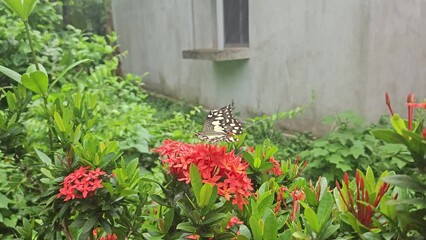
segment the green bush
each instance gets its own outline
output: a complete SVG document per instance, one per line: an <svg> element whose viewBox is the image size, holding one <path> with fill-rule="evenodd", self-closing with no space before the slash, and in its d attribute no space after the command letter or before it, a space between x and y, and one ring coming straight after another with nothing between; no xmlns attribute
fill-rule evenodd
<svg viewBox="0 0 426 240"><path fill-rule="evenodd" d="M361 169L366 170L369 165L377 172L381 172L387 170L399 171L412 161L405 147L393 144L383 144L383 142L375 138L368 132L376 126L367 127L362 117L356 115L352 112L342 112L335 116L331 116L324 119L323 123L330 125L335 126L331 132L324 136L313 141L311 148L300 153L300 158L309 160L310 162L306 171L307 176L314 179L322 175L331 181L342 178L345 171L353 175L356 169Z"/></svg>
<svg viewBox="0 0 426 240"><path fill-rule="evenodd" d="M283 113L249 120L248 131L238 137L236 143L214 144L197 143L193 135L196 129L201 128L199 107L182 110L176 105L166 113L149 104L147 94L141 88L141 78L131 75L117 76L118 57L113 55L115 37L83 36L82 32L69 26L67 31L52 33L62 45L51 44L52 39L25 28L27 35L21 35L20 45L25 45L24 36L35 37L32 61L39 60L40 64L31 64L26 60L16 65L17 71L0 65L0 71L13 81L2 89L3 104L0 108L0 231L2 239L210 239L328 239L332 238L395 239L424 234L421 226L414 221L407 221L406 217L420 218L424 211L424 173L413 174L415 178L397 175L389 171L373 173L388 166L382 163L401 164L400 159L415 159L406 163L423 171L424 153L423 122L410 123L408 129L398 116L391 118L395 132L388 129L372 131L377 136L394 144L407 145L401 148L372 139L359 119L347 112L338 116L338 128L323 139L315 140L308 159L293 156L284 162L278 155L292 153L272 144L268 136L281 140L281 134L273 129L275 121L300 114L300 108ZM26 25L36 0L18 1L4 0ZM303 171L310 168L338 180L334 189L325 177L319 177L315 183L303 177ZM44 47L52 48L50 57L34 52ZM292 145L307 148L311 142L303 143L304 134ZM356 177L351 181L347 172L353 173ZM396 204L403 204L405 209L401 212ZM390 151L392 155L385 155L380 149ZM411 158L402 154L407 150ZM401 186L394 189L390 183ZM94 58L90 63L85 57ZM408 185L412 190L402 189Z"/></svg>

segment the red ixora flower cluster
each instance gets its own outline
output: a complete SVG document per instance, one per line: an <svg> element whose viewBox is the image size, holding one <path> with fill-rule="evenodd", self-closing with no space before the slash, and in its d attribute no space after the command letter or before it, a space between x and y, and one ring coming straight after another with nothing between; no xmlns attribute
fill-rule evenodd
<svg viewBox="0 0 426 240"><path fill-rule="evenodd" d="M232 199L232 204L237 204L241 210L243 205L248 203L246 198L251 196L253 188L250 177L248 178L246 171L249 165L233 152L226 152L227 147L207 144L189 144L168 139L164 141L162 145L153 151L159 153L164 159L162 160L163 164L167 164L170 172L180 181L190 182L189 168L191 163L197 166L202 178L203 183L209 183L218 187L218 194L224 197L228 201Z"/></svg>
<svg viewBox="0 0 426 240"><path fill-rule="evenodd" d="M106 173L98 168L95 170L90 170L90 166L85 167L81 167L65 177L63 183L60 184L64 186L59 190L58 198L65 196L64 201L68 201L72 199L86 198L94 194L95 190L102 187L102 178Z"/></svg>

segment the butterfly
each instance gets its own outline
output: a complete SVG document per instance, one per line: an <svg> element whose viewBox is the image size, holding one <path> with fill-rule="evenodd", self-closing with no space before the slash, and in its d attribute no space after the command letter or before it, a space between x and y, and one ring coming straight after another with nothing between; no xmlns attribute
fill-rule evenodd
<svg viewBox="0 0 426 240"><path fill-rule="evenodd" d="M234 118L232 105L228 105L219 109L211 110L208 114L203 127L202 131L195 134L199 139L213 143L222 142L220 141L229 142L234 142L237 140L232 136L242 134L243 130L242 125L238 120Z"/></svg>

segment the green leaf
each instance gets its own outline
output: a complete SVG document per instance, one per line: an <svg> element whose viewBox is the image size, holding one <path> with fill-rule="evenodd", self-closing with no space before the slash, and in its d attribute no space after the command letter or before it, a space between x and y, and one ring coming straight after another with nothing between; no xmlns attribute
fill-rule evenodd
<svg viewBox="0 0 426 240"><path fill-rule="evenodd" d="M137 158L133 159L126 167L126 172L128 176L132 176L136 171L138 167L139 159Z"/></svg>
<svg viewBox="0 0 426 240"><path fill-rule="evenodd" d="M331 216L331 214L334 204L333 197L331 193L329 192L325 192L320 201L319 204L317 212L318 219L320 227L321 228L323 228L325 225L327 221Z"/></svg>
<svg viewBox="0 0 426 240"><path fill-rule="evenodd" d="M254 240L262 240L264 223L263 224L263 220L258 218L259 217L251 216L249 219L249 224L252 231L253 237Z"/></svg>
<svg viewBox="0 0 426 240"><path fill-rule="evenodd" d="M160 205L164 206L168 206L168 205L167 201L158 195L156 194L151 194L150 197L152 200Z"/></svg>
<svg viewBox="0 0 426 240"><path fill-rule="evenodd" d="M261 215L263 215L267 210L272 208L272 206L274 199L274 195L269 191L267 192L266 192L259 197L258 204L258 213Z"/></svg>
<svg viewBox="0 0 426 240"><path fill-rule="evenodd" d="M59 74L57 78L53 81L49 88L50 89L60 80L63 78L66 73L75 67L85 62L91 61L93 60L88 59L85 59L78 61L70 65Z"/></svg>
<svg viewBox="0 0 426 240"><path fill-rule="evenodd" d="M76 128L74 132L73 139L73 143L75 143L75 144L79 142L81 136L81 132L82 124L79 124Z"/></svg>
<svg viewBox="0 0 426 240"><path fill-rule="evenodd" d="M16 95L12 92L8 91L7 93L6 91L6 98L7 104L9 108L9 109L13 111L17 109L17 100Z"/></svg>
<svg viewBox="0 0 426 240"><path fill-rule="evenodd" d="M8 204L12 202L14 202L7 197L7 196L1 193L0 194L0 209L8 209Z"/></svg>
<svg viewBox="0 0 426 240"><path fill-rule="evenodd" d="M26 19L25 12L23 4L23 1L19 0L3 0L3 1L6 5L7 6L16 14L22 19L24 20Z"/></svg>
<svg viewBox="0 0 426 240"><path fill-rule="evenodd" d="M318 234L320 231L320 223L318 219L318 217L314 210L307 205L306 203L302 202L300 203L304 206L304 211L303 215L307 222L314 232Z"/></svg>
<svg viewBox="0 0 426 240"><path fill-rule="evenodd" d="M398 134L402 134L402 132L403 130L407 131L408 130L405 124L405 121L398 115L400 114L394 114L391 118L391 123L395 130Z"/></svg>
<svg viewBox="0 0 426 240"><path fill-rule="evenodd" d="M276 218L273 212L269 209L266 213L264 230L263 237L263 239L277 239L278 231L278 223Z"/></svg>
<svg viewBox="0 0 426 240"><path fill-rule="evenodd" d="M92 230L96 223L98 219L97 215L93 215L87 220L86 220L82 228L82 232L83 234L88 232Z"/></svg>
<svg viewBox="0 0 426 240"><path fill-rule="evenodd" d="M195 233L196 231L196 227L195 227L189 222L181 222L183 223L179 223L176 227L176 229L186 231L184 232Z"/></svg>
<svg viewBox="0 0 426 240"><path fill-rule="evenodd" d="M53 175L51 173L48 169L44 168L41 168L40 171L46 176L51 179L54 179Z"/></svg>
<svg viewBox="0 0 426 240"><path fill-rule="evenodd" d="M37 0L3 0L4 3L14 12L24 21L27 21L28 18L34 9L37 2Z"/></svg>
<svg viewBox="0 0 426 240"><path fill-rule="evenodd" d="M398 144L405 144L406 142L406 140L400 135L394 131L393 130L385 129L375 129L370 131L375 137L389 143Z"/></svg>
<svg viewBox="0 0 426 240"><path fill-rule="evenodd" d="M27 88L36 93L43 94L44 96L47 92L48 86L48 78L46 74L41 71L35 71L31 73L30 74L26 73L22 75L22 84Z"/></svg>
<svg viewBox="0 0 426 240"><path fill-rule="evenodd" d="M198 205L200 205L200 193L202 186L202 180L201 175L197 167L193 164L191 164L190 167L190 175L191 185L193 189Z"/></svg>
<svg viewBox="0 0 426 240"><path fill-rule="evenodd" d="M54 119L56 124L58 128L61 132L65 132L66 130L66 128L63 120L59 113L55 111L54 114Z"/></svg>
<svg viewBox="0 0 426 240"><path fill-rule="evenodd" d="M24 6L23 4L24 13L27 19L29 17L34 9L36 4L39 1L37 0L24 0Z"/></svg>
<svg viewBox="0 0 426 240"><path fill-rule="evenodd" d="M41 161L45 163L46 165L50 165L52 164L52 160L44 153L40 151L36 148L34 148L34 150Z"/></svg>
<svg viewBox="0 0 426 240"><path fill-rule="evenodd" d="M294 238L299 239L310 239L309 235L307 235L307 234L300 231L296 231L298 232L294 232L292 235Z"/></svg>
<svg viewBox="0 0 426 240"><path fill-rule="evenodd" d="M414 190L419 191L426 191L426 185L423 184L417 181L410 176L406 175L395 175L391 176L388 176L383 178L383 181L388 182L386 183L392 184L397 186Z"/></svg>
<svg viewBox="0 0 426 240"><path fill-rule="evenodd" d="M212 225L222 221L223 219L226 215L225 213L221 213L211 212L211 213L207 215L201 224L202 225L208 225L210 227Z"/></svg>
<svg viewBox="0 0 426 240"><path fill-rule="evenodd" d="M16 72L11 69L7 68L3 66L0 66L0 72L1 72L10 78L18 83L22 84L21 80L21 76L20 74Z"/></svg>
<svg viewBox="0 0 426 240"><path fill-rule="evenodd" d="M247 152L243 151L245 152L242 152L242 156L244 160L250 164L251 166L254 165L254 159L251 153Z"/></svg>
<svg viewBox="0 0 426 240"><path fill-rule="evenodd" d="M340 227L340 225L338 224L336 225L332 225L328 227L327 228L323 233L322 235L322 239L330 239L330 235L331 237ZM330 221L332 221L331 219Z"/></svg>
<svg viewBox="0 0 426 240"><path fill-rule="evenodd" d="M202 186L200 193L199 203L198 203L200 207L204 207L208 204L210 199L212 195L213 189L213 185L209 184L211 183L207 183Z"/></svg>
<svg viewBox="0 0 426 240"><path fill-rule="evenodd" d="M174 209L170 209L164 214L165 226L165 232L167 233L172 225L174 220Z"/></svg>

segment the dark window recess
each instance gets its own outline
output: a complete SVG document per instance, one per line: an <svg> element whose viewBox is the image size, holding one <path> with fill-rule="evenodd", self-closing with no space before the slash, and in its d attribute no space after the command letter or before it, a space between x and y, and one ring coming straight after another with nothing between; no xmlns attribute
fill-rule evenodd
<svg viewBox="0 0 426 240"><path fill-rule="evenodd" d="M248 16L248 0L223 0L224 8L224 25L225 43L225 47L249 47L249 39Z"/></svg>

